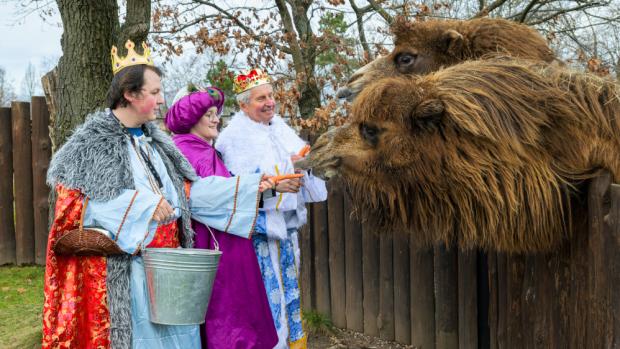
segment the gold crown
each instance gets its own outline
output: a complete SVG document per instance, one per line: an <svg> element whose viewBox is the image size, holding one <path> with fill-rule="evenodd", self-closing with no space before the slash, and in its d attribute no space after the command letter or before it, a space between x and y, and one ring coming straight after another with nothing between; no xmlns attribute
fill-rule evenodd
<svg viewBox="0 0 620 349"><path fill-rule="evenodd" d="M234 93L239 94L252 88L258 86L265 84L271 83L271 79L268 74L259 69L250 69L252 70L242 72L237 75L234 81Z"/></svg>
<svg viewBox="0 0 620 349"><path fill-rule="evenodd" d="M144 51L143 55L139 55L134 49L135 45L131 40L126 40L125 46L127 49L127 55L121 59L117 54L118 51L116 46L112 46L111 51L111 57L112 63L113 75L115 75L121 70L126 67L143 64L152 66L154 65L150 57L151 52L149 48L144 41L142 45Z"/></svg>

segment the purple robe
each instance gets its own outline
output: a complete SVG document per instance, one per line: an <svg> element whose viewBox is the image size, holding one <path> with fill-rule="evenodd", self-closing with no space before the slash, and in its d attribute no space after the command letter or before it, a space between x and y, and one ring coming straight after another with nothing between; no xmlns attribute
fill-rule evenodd
<svg viewBox="0 0 620 349"><path fill-rule="evenodd" d="M201 330L202 347L211 349L228 348L232 349L259 348L271 349L277 344L278 339L268 302L255 251L251 240L212 229L222 253L206 316L206 321ZM192 134L181 134L173 137L175 143L201 177L215 176L230 177L229 172L213 147L200 137ZM208 230L203 224L193 221L192 226L196 233L194 247L214 249L214 243Z"/></svg>

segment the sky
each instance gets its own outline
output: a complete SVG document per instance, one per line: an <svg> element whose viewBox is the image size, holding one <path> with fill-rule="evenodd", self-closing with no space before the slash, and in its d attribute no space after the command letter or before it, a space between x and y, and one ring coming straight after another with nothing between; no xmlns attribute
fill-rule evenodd
<svg viewBox="0 0 620 349"><path fill-rule="evenodd" d="M53 17L44 21L38 13L32 13L26 16L20 14L17 2L0 1L0 53L0 67L4 68L17 94L21 93L21 82L29 62L32 63L38 74L42 74L42 68L50 65L50 61L55 62L62 54L60 41L62 30L60 26L60 18L57 14Z"/></svg>

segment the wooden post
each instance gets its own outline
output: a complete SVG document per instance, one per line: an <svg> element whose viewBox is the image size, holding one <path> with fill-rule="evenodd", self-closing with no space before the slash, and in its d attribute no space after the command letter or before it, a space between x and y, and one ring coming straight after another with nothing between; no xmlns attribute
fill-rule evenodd
<svg viewBox="0 0 620 349"><path fill-rule="evenodd" d="M328 184L329 191L327 204L328 208L329 258L330 298L331 296L331 318L334 325L340 328L346 328L346 300L345 267L345 241L344 237L345 233L344 228L343 188L341 183L336 180L331 180Z"/></svg>
<svg viewBox="0 0 620 349"><path fill-rule="evenodd" d="M379 311L379 244L379 238L375 230L370 228L369 222L364 222L362 229L362 259L363 281L363 304L364 326L364 333L373 336L378 336L379 332L377 323ZM369 221L374 217L368 217Z"/></svg>
<svg viewBox="0 0 620 349"><path fill-rule="evenodd" d="M410 288L410 263L409 240L410 236L408 232L395 232L393 239L393 264L394 286L394 336L395 340L401 343L407 344L411 344L411 323Z"/></svg>
<svg viewBox="0 0 620 349"><path fill-rule="evenodd" d="M0 108L0 205L0 265L7 264L12 264L16 262L16 247L14 221L14 212L13 179L13 172L11 112L11 108Z"/></svg>
<svg viewBox="0 0 620 349"><path fill-rule="evenodd" d="M607 265L606 272L610 286L608 295L611 299L607 310L610 317L610 321L607 325L609 336L606 340L607 343L614 343L615 346L620 345L620 185L611 184L611 209L608 217L605 217L606 227L605 231L606 265Z"/></svg>
<svg viewBox="0 0 620 349"><path fill-rule="evenodd" d="M51 154L51 142L49 136L49 114L44 97L32 97L31 105L32 113L32 155L33 177L33 196L35 247L35 263L41 265L45 265L48 233L49 198L49 189L46 183L46 175L50 160Z"/></svg>
<svg viewBox="0 0 620 349"><path fill-rule="evenodd" d="M364 332L363 298L362 249L362 228L360 222L353 215L350 196L345 196L344 204L345 232L345 259L346 269L345 273L346 281L346 314L347 328L355 331Z"/></svg>
<svg viewBox="0 0 620 349"><path fill-rule="evenodd" d="M457 250L455 246L449 250L443 245L434 248L435 299L436 300L435 315L435 319L436 347L440 349L447 349L458 348L458 294L457 287L458 279L457 272L458 268L457 261Z"/></svg>
<svg viewBox="0 0 620 349"><path fill-rule="evenodd" d="M303 311L311 311L315 309L316 301L315 303L314 270L313 241L312 230L312 204L306 204L307 212L307 223L298 231L300 254L300 271L301 303ZM309 136L307 130L302 130L300 133L300 137L305 140L309 140Z"/></svg>
<svg viewBox="0 0 620 349"><path fill-rule="evenodd" d="M499 349L499 343L497 338L499 317L499 303L498 290L499 286L498 281L498 262L497 253L490 251L487 256L487 257L489 292L489 308L488 317L489 335L490 349Z"/></svg>
<svg viewBox="0 0 620 349"><path fill-rule="evenodd" d="M30 111L30 104L25 102L13 102L11 107L12 115L13 162L14 174L15 210L16 232L16 260L17 264L30 264L34 263L34 250L35 246L34 239L33 193L32 166L31 128Z"/></svg>
<svg viewBox="0 0 620 349"><path fill-rule="evenodd" d="M318 312L331 318L330 280L329 269L329 241L327 215L327 204L324 202L312 203L313 211L313 222L312 226L314 243L313 244L315 281L316 309Z"/></svg>
<svg viewBox="0 0 620 349"><path fill-rule="evenodd" d="M587 311L588 323L587 332L588 348L610 348L620 346L619 338L620 332L613 332L619 328L620 314L612 312L618 304L620 284L613 284L613 280L618 280L618 275L613 275L620 262L620 241L617 234L618 228L610 223L618 223L616 211L612 211L612 207L618 211L618 203L612 202L619 199L617 185L612 191L611 186L611 175L607 172L591 182L588 200L590 232L589 230L588 253L589 268L588 277L588 292L590 300Z"/></svg>
<svg viewBox="0 0 620 349"><path fill-rule="evenodd" d="M477 250L458 251L458 325L459 349L478 348L478 327L477 322L478 318L477 307L478 302L477 293L478 289L477 284Z"/></svg>
<svg viewBox="0 0 620 349"><path fill-rule="evenodd" d="M377 325L380 337L389 340L394 340L395 331L394 324L394 285L393 262L393 233L390 231L381 231L379 238L379 276L380 280L379 297L379 311Z"/></svg>
<svg viewBox="0 0 620 349"><path fill-rule="evenodd" d="M434 266L433 249L421 247L417 245L415 238L410 238L410 255L411 305L411 343L413 348L435 348L435 308L434 285Z"/></svg>
<svg viewBox="0 0 620 349"><path fill-rule="evenodd" d="M312 251L313 240L312 236L311 219L311 212L310 205L307 206L309 212L308 219L309 223L303 226L299 231L300 265L300 286L302 309L305 311L310 311L314 309L314 299L315 295L314 288L313 256Z"/></svg>

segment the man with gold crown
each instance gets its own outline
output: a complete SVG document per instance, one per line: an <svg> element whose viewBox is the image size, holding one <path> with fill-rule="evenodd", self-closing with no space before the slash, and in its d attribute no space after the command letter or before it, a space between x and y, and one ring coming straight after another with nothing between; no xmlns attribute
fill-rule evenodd
<svg viewBox="0 0 620 349"><path fill-rule="evenodd" d="M298 280L300 263L297 230L307 221L306 202L324 201L327 196L325 183L311 174L294 168L293 162L302 158L307 145L282 118L275 113L275 102L270 77L259 69L253 69L238 75L235 79L235 90L241 111L235 114L216 142L216 149L221 152L225 164L234 175L247 175L255 173L265 173L269 175L284 175L303 172L303 179L295 178L281 181L273 188L280 193L271 198L264 199L263 206L260 210L255 233L252 237L269 301L279 340L275 348L307 348L307 338L302 326L299 284Z"/></svg>
<svg viewBox="0 0 620 349"><path fill-rule="evenodd" d="M47 176L48 183L56 189L58 195L53 223L49 234L44 291L45 295L42 348L200 348L199 325L176 326L154 324L149 319L146 282L141 250L145 248L162 248L193 247L193 234L189 217L210 226L245 237L254 230L259 192L273 185L259 174L251 174L230 179L221 177L198 178L192 167L176 148L168 136L153 123L156 111L162 103L160 70L153 65L148 47L143 43L144 55L136 54L132 41L126 41L127 57L119 58L115 46L111 51L114 77L108 91L107 102L109 109L93 112L53 157ZM81 226L103 228L115 242L119 252L105 256L60 254L56 249L56 243Z"/></svg>

